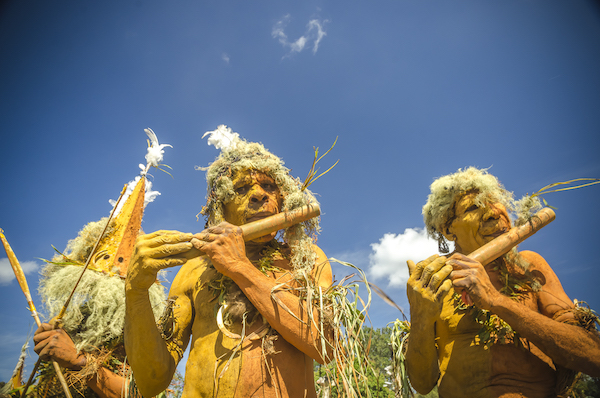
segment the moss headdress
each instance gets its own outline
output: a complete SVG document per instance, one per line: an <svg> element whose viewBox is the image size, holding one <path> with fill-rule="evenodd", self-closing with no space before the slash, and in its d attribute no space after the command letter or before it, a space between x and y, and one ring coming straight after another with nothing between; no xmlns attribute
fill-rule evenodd
<svg viewBox="0 0 600 398"><path fill-rule="evenodd" d="M515 204L512 192L506 190L496 177L488 173L486 169L478 169L474 167L469 167L464 170L460 169L455 173L437 178L430 186L431 193L429 194L427 202L423 207L422 211L428 235L438 241L440 252L448 252L447 244L443 234L444 230L455 215L455 201L468 192L478 192L474 202L480 206L490 202L503 204L509 212L515 209Z"/></svg>
<svg viewBox="0 0 600 398"><path fill-rule="evenodd" d="M208 143L222 151L215 161L205 168L198 168L206 171L207 187L207 203L201 213L207 217L207 226L212 226L224 221L223 212L223 205L233 199L235 194L232 180L236 172L249 169L259 171L273 178L278 187L283 198L282 211L292 210L311 203L318 203L313 194L307 189L302 189L302 182L297 178L292 177L281 159L270 152L260 143L247 142L225 125L220 125L216 130L205 133L203 137L209 135ZM312 248L313 239L319 231L319 222L317 217L308 221L288 228L284 232L282 240L292 248L292 257L291 262L295 270L305 270L310 272L314 264L314 252Z"/></svg>
<svg viewBox="0 0 600 398"><path fill-rule="evenodd" d="M63 328L72 338L78 350L91 352L99 349L108 343L121 338L123 332L125 316L125 281L121 275L101 272L90 269L84 273L69 307L63 319ZM76 238L68 242L64 255L57 255L43 268L38 291L50 318L58 314L81 274L82 266L72 264L85 262L108 219L104 218L99 221L89 223L81 230ZM159 283L154 283L149 290L149 296L155 317L158 320L165 306L166 295L164 286ZM65 255L70 260L71 264L64 263ZM109 226L109 233L114 229Z"/></svg>

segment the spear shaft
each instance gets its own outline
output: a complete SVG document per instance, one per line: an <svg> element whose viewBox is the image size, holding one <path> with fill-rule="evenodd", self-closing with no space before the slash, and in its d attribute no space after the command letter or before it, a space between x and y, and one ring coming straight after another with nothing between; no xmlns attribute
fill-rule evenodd
<svg viewBox="0 0 600 398"><path fill-rule="evenodd" d="M53 327L57 328L65 314L69 304L79 283L88 267L92 257L102 238L118 206L126 191L127 185L125 185L116 204L113 208L102 232L98 238L75 285L58 315L53 320ZM32 313L36 319L38 326L41 324L33 306L25 279L22 270L19 273L13 265L13 269L27 298L30 303L30 308L33 308ZM73 398L58 364L54 361L52 361L54 367L58 378L66 394L67 398ZM24 397L28 388L32 382L35 374L41 362L41 358L38 358L33 371L25 386L25 387L22 397ZM8 247L7 252L8 255L9 249L15 261L16 261L16 257L6 242L5 248ZM25 282L25 285L21 284L21 279ZM5 240L4 237L2 240L4 245ZM23 275L19 280L19 275ZM18 268L20 271L20 266Z"/></svg>
<svg viewBox="0 0 600 398"><path fill-rule="evenodd" d="M38 327L42 325L32 299L28 285L23 271L17 258L9 244L1 228L0 229L0 238L7 254L10 263L20 287L24 294L28 303L30 311ZM53 367L67 397L72 398L70 391L62 373L60 367L56 361L52 360ZM39 358L25 386L22 395L24 398L28 388L31 383L39 365Z"/></svg>

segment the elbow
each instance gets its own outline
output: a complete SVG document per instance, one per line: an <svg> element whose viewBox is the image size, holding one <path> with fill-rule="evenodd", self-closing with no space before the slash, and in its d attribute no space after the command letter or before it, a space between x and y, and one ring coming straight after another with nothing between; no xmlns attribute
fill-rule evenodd
<svg viewBox="0 0 600 398"><path fill-rule="evenodd" d="M333 361L334 357L333 352L332 350L327 350L324 355L320 353L318 354L316 358L313 358L321 365L326 365Z"/></svg>
<svg viewBox="0 0 600 398"><path fill-rule="evenodd" d="M419 372L414 369L412 370L407 360L406 366L408 375L410 381L410 385L421 395L426 395L433 390L437 383L439 377L439 373L433 371L427 378L426 374L430 372Z"/></svg>
<svg viewBox="0 0 600 398"><path fill-rule="evenodd" d="M592 377L596 378L600 378L600 337L597 333L593 333L593 343L589 345L593 346L594 349L588 350L588 354L589 362L585 368L580 371L587 374Z"/></svg>
<svg viewBox="0 0 600 398"><path fill-rule="evenodd" d="M587 363L585 363L579 366L573 366L571 367L584 373L594 378L600 378L600 353Z"/></svg>
<svg viewBox="0 0 600 398"><path fill-rule="evenodd" d="M436 383L434 382L427 381L422 378L410 377L410 375L409 374L410 384L414 389L416 391L420 394L422 395L426 395L432 391L436 385Z"/></svg>
<svg viewBox="0 0 600 398"><path fill-rule="evenodd" d="M334 360L334 350L332 346L329 341L325 341L327 342L321 343L326 345L326 347L320 347L325 349L319 350L320 343L315 347L316 353L312 355L313 359L321 365L326 365Z"/></svg>
<svg viewBox="0 0 600 398"><path fill-rule="evenodd" d="M157 396L161 393L166 390L170 383L170 379L166 380L164 376L162 377L145 377L139 378L134 372L134 378L136 387L139 391L143 397L152 397Z"/></svg>
<svg viewBox="0 0 600 398"><path fill-rule="evenodd" d="M167 389L171 381L176 369L176 365L167 358L163 361L152 359L131 357L129 361L136 387L144 397L153 397L158 395Z"/></svg>
<svg viewBox="0 0 600 398"><path fill-rule="evenodd" d="M335 354L335 349L333 343L333 338L332 334L328 334L330 335L322 339L313 339L308 351L303 351L310 357L321 365L326 365L334 360Z"/></svg>
<svg viewBox="0 0 600 398"><path fill-rule="evenodd" d="M335 340L333 331L329 328L327 328L324 335L324 338L319 340L315 342L315 349L318 351L316 356L313 357L318 363L322 365L326 365L333 361L335 356L335 352L334 343Z"/></svg>
<svg viewBox="0 0 600 398"><path fill-rule="evenodd" d="M421 395L426 395L430 393L433 389L435 387L435 383L432 384L426 383L417 382L413 382L413 379L410 379L410 383L411 385L414 389L416 391Z"/></svg>
<svg viewBox="0 0 600 398"><path fill-rule="evenodd" d="M592 377L596 378L600 377L600 335L594 332L587 332L586 337L592 337L584 343L577 346L577 350L565 350L566 352L554 359L555 363L565 368L586 374Z"/></svg>

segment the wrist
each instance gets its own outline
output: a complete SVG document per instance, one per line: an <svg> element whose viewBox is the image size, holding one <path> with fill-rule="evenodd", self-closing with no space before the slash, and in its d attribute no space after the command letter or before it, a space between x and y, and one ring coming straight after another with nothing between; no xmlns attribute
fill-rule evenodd
<svg viewBox="0 0 600 398"><path fill-rule="evenodd" d="M501 313L509 307L513 302L510 298L496 291L489 301L489 306L488 310L493 313L500 316Z"/></svg>
<svg viewBox="0 0 600 398"><path fill-rule="evenodd" d="M157 274L146 273L144 276L141 272L137 272L128 272L125 285L125 289L126 295L134 294L135 295L147 295L150 288L157 278Z"/></svg>
<svg viewBox="0 0 600 398"><path fill-rule="evenodd" d="M149 288L135 286L131 284L127 281L125 285L125 296L126 302L133 302L131 303L144 302L149 300Z"/></svg>
<svg viewBox="0 0 600 398"><path fill-rule="evenodd" d="M435 311L428 310L430 311L410 311L410 317L412 326L416 323L422 325L426 327L433 326L439 317L440 311ZM411 305L411 309L413 308Z"/></svg>
<svg viewBox="0 0 600 398"><path fill-rule="evenodd" d="M223 268L220 272L234 281L241 277L248 277L250 272L257 271L256 268L248 258L245 258L235 262L235 263Z"/></svg>
<svg viewBox="0 0 600 398"><path fill-rule="evenodd" d="M87 357L84 353L80 353L73 364L72 368L70 369L78 371L84 368L87 364Z"/></svg>

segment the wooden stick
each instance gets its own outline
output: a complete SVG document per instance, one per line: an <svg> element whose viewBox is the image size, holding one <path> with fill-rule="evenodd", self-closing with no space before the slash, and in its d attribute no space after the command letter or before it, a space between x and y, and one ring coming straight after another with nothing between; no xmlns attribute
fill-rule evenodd
<svg viewBox="0 0 600 398"><path fill-rule="evenodd" d="M28 285L23 271L17 258L5 237L4 232L0 227L0 238L7 254L8 258L17 280L26 298L31 312L38 327L42 325L32 299ZM59 366L56 361L52 360L53 367L67 397L72 398L69 388ZM28 387L30 386L39 365L40 360L39 358L26 384L22 394L23 398L26 395Z"/></svg>
<svg viewBox="0 0 600 398"><path fill-rule="evenodd" d="M31 384L36 373L41 362L41 360L38 356L38 360L37 360L28 380L22 392L21 397L21 398L25 398L27 393L27 390ZM66 395L68 390L69 391L68 395L70 392L67 386L67 390L64 391ZM64 387L62 380L60 384ZM71 395L66 396L71 397ZM64 377L61 379L64 380ZM55 362L53 361L53 363L57 363ZM61 380L60 377L59 380ZM56 366L55 369L56 371ZM66 380L65 383L66 385Z"/></svg>

